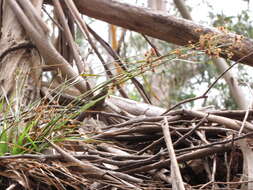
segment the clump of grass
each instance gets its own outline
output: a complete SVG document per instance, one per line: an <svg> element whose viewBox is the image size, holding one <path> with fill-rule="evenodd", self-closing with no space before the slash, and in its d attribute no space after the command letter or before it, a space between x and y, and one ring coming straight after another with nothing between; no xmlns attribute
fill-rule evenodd
<svg viewBox="0 0 253 190"><path fill-rule="evenodd" d="M2 117L0 121L0 156L11 154L12 155L22 154L29 153L40 153L48 147L48 142L44 139L47 139L53 142L60 142L69 139L74 140L76 136L77 136L75 132L78 128L77 122L74 119L81 113L85 111L93 106L98 102L105 98L105 96L98 98L94 100L89 101L80 106L74 106L70 104L67 108L62 106L45 104L45 101L42 100L36 103L36 105L29 107L29 111L25 111L17 116L13 116L10 112L10 109L4 109L3 102L0 105L0 112L5 113Z"/></svg>
<svg viewBox="0 0 253 190"><path fill-rule="evenodd" d="M73 121L80 113L84 112L95 105L106 97L109 89L113 89L116 85L120 85L128 81L134 77L141 75L148 71L152 71L157 67L169 61L173 61L177 57L177 53L173 51L165 55L161 56L155 56L147 57L143 60L137 61L132 64L128 63L129 66L128 71L123 71L115 76L99 84L87 92L77 97L65 106L60 106L54 103L64 90L74 84L69 81L67 81L54 90L50 100L48 101L47 97L42 99L31 105L27 105L25 109L19 108L16 115L12 109L13 106L10 100L6 103L7 100L0 102L0 113L5 113L0 116L0 156L8 154L17 155L15 154L34 153L43 152L48 146L46 139L54 142L58 142L66 140L80 140L75 132L78 127L77 122ZM106 91L106 93L95 98L94 94L99 91ZM94 76L87 74L80 74L85 77ZM93 75L97 77L101 75Z"/></svg>

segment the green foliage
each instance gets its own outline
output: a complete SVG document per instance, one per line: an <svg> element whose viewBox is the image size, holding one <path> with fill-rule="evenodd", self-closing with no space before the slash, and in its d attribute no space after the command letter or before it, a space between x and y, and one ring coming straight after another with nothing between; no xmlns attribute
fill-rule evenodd
<svg viewBox="0 0 253 190"><path fill-rule="evenodd" d="M222 26L226 28L230 31L232 31L238 34L251 38L253 38L253 22L248 10L242 10L240 15L236 16L227 16L223 14L218 14L216 15L210 12L209 15L212 20L213 20L213 24L215 27Z"/></svg>
<svg viewBox="0 0 253 190"><path fill-rule="evenodd" d="M49 141L57 142L65 140L68 137L73 140L75 138L71 138L77 128L72 126L72 122L75 117L93 106L100 101L105 98L105 95L94 100L91 100L81 106L72 107L73 111L68 113L68 109L55 110L55 109L50 107L50 105L45 106L42 101L36 106L30 108L29 112L25 112L17 117L10 115L10 110L8 113L5 109L5 117L1 119L0 124L0 156L7 154L11 154L14 155L19 154L40 152L47 148L48 143L45 138L51 140ZM3 102L0 107L3 111ZM88 142L86 137L86 141ZM77 139L80 140L81 138Z"/></svg>
<svg viewBox="0 0 253 190"><path fill-rule="evenodd" d="M8 136L6 130L8 126L7 127L5 123L2 127L0 137L0 155L3 155L8 152L8 142L7 144L8 140Z"/></svg>

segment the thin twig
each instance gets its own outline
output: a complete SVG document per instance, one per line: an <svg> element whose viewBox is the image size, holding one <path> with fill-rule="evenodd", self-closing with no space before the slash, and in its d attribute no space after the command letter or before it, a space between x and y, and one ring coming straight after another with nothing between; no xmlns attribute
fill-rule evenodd
<svg viewBox="0 0 253 190"><path fill-rule="evenodd" d="M167 148L168 149L171 162L171 170L172 184L172 188L176 190L183 190L185 189L182 178L179 167L175 153L173 146L171 137L169 129L169 125L168 122L167 117L164 117L164 122L162 126L164 136Z"/></svg>
<svg viewBox="0 0 253 190"><path fill-rule="evenodd" d="M188 132L177 140L177 141L173 143L174 148L175 147L183 140L189 136L195 132L193 131L195 131L202 125L205 120L206 122L206 118L209 116L207 114L206 117L202 118L201 121Z"/></svg>
<svg viewBox="0 0 253 190"><path fill-rule="evenodd" d="M251 97L251 100L249 104L248 109L247 109L242 123L241 127L239 131L239 132L238 136L239 135L242 133L247 121L249 114L251 108L252 110L253 97ZM251 96L253 96L253 93L248 83L245 83L250 91L251 92Z"/></svg>
<svg viewBox="0 0 253 190"><path fill-rule="evenodd" d="M149 145L140 151L136 153L138 154L136 155L141 155L142 154L147 150L158 144L160 144L163 140L164 142L164 137L163 137L159 138L159 139L154 141Z"/></svg>
<svg viewBox="0 0 253 190"><path fill-rule="evenodd" d="M148 43L155 51L155 52L158 57L161 56L161 55L158 50L158 49L149 39L146 35L142 34L142 35L144 38Z"/></svg>
<svg viewBox="0 0 253 190"><path fill-rule="evenodd" d="M72 0L65 0L65 2L67 6L70 11L70 12L75 19L76 22L78 26L84 35L86 35L87 38L89 43L97 56L101 62L105 70L108 77L113 79L114 77L113 73L111 71L107 65L106 66L106 62L102 56L99 52L99 51L92 39L90 35L90 33L88 29L87 25L82 18L81 18L77 8L73 2ZM116 80L112 80L122 96L126 98L128 98L127 93L123 90L119 84L114 81Z"/></svg>
<svg viewBox="0 0 253 190"><path fill-rule="evenodd" d="M239 136L234 138L234 137L231 138L227 140L219 141L213 143L197 146L199 147L194 147L181 149L174 151L177 153L185 152L188 151L197 150L205 148L211 147L215 145L218 145L225 144L240 140L241 139L245 138L249 136L252 136L253 134L253 132L249 132L251 133L247 133L244 135Z"/></svg>
<svg viewBox="0 0 253 190"><path fill-rule="evenodd" d="M186 99L178 103L167 110L162 114L162 116L165 115L177 107L183 104L194 101L200 99L204 99L208 97L203 95L201 96L192 98Z"/></svg>
<svg viewBox="0 0 253 190"><path fill-rule="evenodd" d="M207 95L208 93L212 88L225 74L227 72L240 62L244 60L246 58L253 54L253 51L249 51L251 52L249 53L248 54L244 56L239 59L229 67L222 73L218 76L218 77L208 88L202 95L194 98L190 98L178 103L163 113L162 115L165 115L166 114L177 107L181 105L198 99L207 98Z"/></svg>

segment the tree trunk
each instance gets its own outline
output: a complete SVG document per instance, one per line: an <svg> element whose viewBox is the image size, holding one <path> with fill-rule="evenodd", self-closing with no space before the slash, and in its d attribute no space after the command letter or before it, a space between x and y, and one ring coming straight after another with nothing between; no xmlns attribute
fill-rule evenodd
<svg viewBox="0 0 253 190"><path fill-rule="evenodd" d="M162 11L166 11L166 1L164 0L148 0L148 7L154 10Z"/></svg>
<svg viewBox="0 0 253 190"><path fill-rule="evenodd" d="M163 78L162 74L151 74L150 79L150 80L151 93L156 95L155 96L151 96L151 102L155 105L161 105L161 103L164 105L168 105L169 94L170 88L168 80L167 82L163 80ZM166 12L166 1L164 0L148 0L148 7L154 10L162 11ZM155 39L151 39L152 43L153 43L159 51L161 48ZM155 71L159 73L159 69Z"/></svg>
<svg viewBox="0 0 253 190"><path fill-rule="evenodd" d="M1 6L2 17L1 18L1 26L0 57L1 62L0 69L0 83L1 87L0 91L1 97L4 97L6 101L11 101L15 112L19 111L20 107L28 104L35 101L36 99L40 97L41 75L42 71L41 67L42 63L38 52L34 46L30 42L23 28L19 23L15 15L9 6L6 0L3 0ZM33 2L38 11L40 11L41 7L41 0Z"/></svg>

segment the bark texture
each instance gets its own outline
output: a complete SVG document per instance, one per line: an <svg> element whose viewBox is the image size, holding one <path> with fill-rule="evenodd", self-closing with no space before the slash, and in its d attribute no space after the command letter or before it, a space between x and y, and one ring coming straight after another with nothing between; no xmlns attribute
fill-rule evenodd
<svg viewBox="0 0 253 190"><path fill-rule="evenodd" d="M0 49L0 62L1 60L0 69L1 74L0 77L0 93L2 97L5 97L5 100L8 101L12 100L15 108L15 112L19 110L20 106L28 104L35 101L40 95L39 93L40 88L41 66L41 59L38 52L35 48L29 41L23 28L17 20L15 15L8 5L7 1L3 1L2 8L2 17Z"/></svg>

